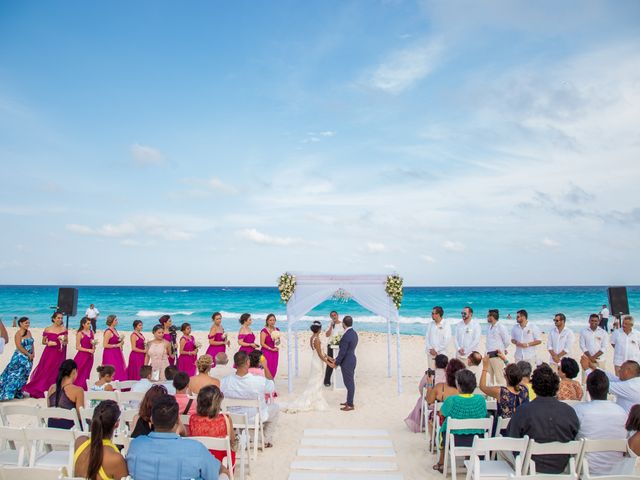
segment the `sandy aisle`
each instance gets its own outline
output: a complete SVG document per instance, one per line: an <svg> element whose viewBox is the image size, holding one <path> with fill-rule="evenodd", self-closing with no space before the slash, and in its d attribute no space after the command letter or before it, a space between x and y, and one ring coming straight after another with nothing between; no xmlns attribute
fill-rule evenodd
<svg viewBox="0 0 640 480"><path fill-rule="evenodd" d="M423 435L411 433L406 427L403 420L413 407L418 396L417 386L426 366L424 351L424 338L420 336L402 336L401 341L404 394L398 395L396 391L395 364L395 339L392 345L393 377L387 378L386 335L377 333L359 332L360 342L357 350L358 364L356 375L356 410L352 412L340 412L339 403L344 401L345 393L326 390L326 399L334 409L327 412L289 414L281 413L274 441L274 448L259 454L257 462L253 462L253 479L286 479L301 438L304 428L369 428L384 429L389 432L397 454L397 462L405 479L443 478L431 470L431 466L435 461L432 455L428 454ZM281 360L276 381L281 401L286 402L304 389L310 360L308 344L308 334L301 334L299 341L300 377L295 379L295 388L291 397L287 392L286 337L282 347ZM0 368L4 369L14 349L11 344L0 357ZM69 359L75 355L75 331L70 336ZM198 341L205 345L207 332L194 332ZM220 377L230 372L230 367L214 371L214 376ZM539 346L539 358L547 360L543 346ZM42 329L33 329L34 338L39 339ZM611 350L607 355L607 366L611 368ZM128 341L124 352L126 360L130 351ZM578 357L577 335L573 358ZM42 350L42 345L37 345L36 361ZM231 354L238 350L232 339ZM96 354L97 359L102 359L102 348ZM16 329L9 329L11 340ZM129 332L124 332L128 340Z"/></svg>

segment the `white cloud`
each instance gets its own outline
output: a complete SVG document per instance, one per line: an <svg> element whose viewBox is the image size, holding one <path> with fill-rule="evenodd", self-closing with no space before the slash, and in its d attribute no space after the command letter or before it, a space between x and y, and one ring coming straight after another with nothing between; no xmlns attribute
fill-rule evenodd
<svg viewBox="0 0 640 480"><path fill-rule="evenodd" d="M423 254L424 255L420 255L420 258L426 262L431 264L436 262L436 259L433 257L432 256Z"/></svg>
<svg viewBox="0 0 640 480"><path fill-rule="evenodd" d="M219 192L233 194L237 193L237 189L234 187L224 182L216 177L210 177L205 183L208 187Z"/></svg>
<svg viewBox="0 0 640 480"><path fill-rule="evenodd" d="M386 246L382 243L376 242L367 242L366 245L366 249L368 253L373 253L371 254L384 252L387 250Z"/></svg>
<svg viewBox="0 0 640 480"><path fill-rule="evenodd" d="M559 246L560 246L559 242L547 237L544 237L541 242L543 246L550 248L555 248Z"/></svg>
<svg viewBox="0 0 640 480"><path fill-rule="evenodd" d="M410 47L394 52L371 73L366 83L369 87L393 94L398 94L413 86L432 72L440 59L443 49L442 41L425 39Z"/></svg>
<svg viewBox="0 0 640 480"><path fill-rule="evenodd" d="M393 264L385 264L384 267L386 269L394 271L397 270L396 266Z"/></svg>
<svg viewBox="0 0 640 480"><path fill-rule="evenodd" d="M273 246L288 246L300 243L300 240L295 238L274 236L263 233L254 228L249 228L238 232L239 236L257 244Z"/></svg>
<svg viewBox="0 0 640 480"><path fill-rule="evenodd" d="M462 242L449 240L444 240L446 241L442 242L442 246L445 250L453 252L461 252L465 250L465 246Z"/></svg>
<svg viewBox="0 0 640 480"><path fill-rule="evenodd" d="M332 137L336 135L336 132L332 131L323 131L318 133L320 134L318 135L325 137Z"/></svg>
<svg viewBox="0 0 640 480"><path fill-rule="evenodd" d="M165 156L157 149L150 146L141 145L135 142L130 149L131 155L136 163L141 166L155 166L165 164Z"/></svg>

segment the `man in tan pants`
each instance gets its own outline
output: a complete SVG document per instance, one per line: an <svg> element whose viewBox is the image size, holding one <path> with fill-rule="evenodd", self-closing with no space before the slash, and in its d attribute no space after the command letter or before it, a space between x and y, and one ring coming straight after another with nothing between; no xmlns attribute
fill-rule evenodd
<svg viewBox="0 0 640 480"><path fill-rule="evenodd" d="M487 355L490 360L488 372L490 376L491 382L494 386L506 386L504 374L505 363L500 357L507 354L507 349L511 341L509 333L505 326L499 323L499 311L495 309L488 310L487 319L489 326L487 334L486 345Z"/></svg>

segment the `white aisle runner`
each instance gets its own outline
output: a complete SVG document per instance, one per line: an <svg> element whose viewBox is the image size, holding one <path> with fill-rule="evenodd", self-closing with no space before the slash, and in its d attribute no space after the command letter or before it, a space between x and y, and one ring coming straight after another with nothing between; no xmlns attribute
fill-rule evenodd
<svg viewBox="0 0 640 480"><path fill-rule="evenodd" d="M289 480L357 480L361 479L386 480L403 480L403 476L398 471L395 450L386 430L370 429L305 429L296 458L291 465Z"/></svg>

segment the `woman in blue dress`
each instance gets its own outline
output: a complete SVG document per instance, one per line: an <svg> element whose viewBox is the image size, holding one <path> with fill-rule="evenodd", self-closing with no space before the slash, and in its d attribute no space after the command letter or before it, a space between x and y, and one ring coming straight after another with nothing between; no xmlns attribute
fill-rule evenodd
<svg viewBox="0 0 640 480"><path fill-rule="evenodd" d="M21 317L18 321L18 330L15 335L15 341L16 349L9 363L0 377L0 401L24 398L22 389L27 382L33 365L34 353L34 340L30 331L29 332L30 320L26 317Z"/></svg>

